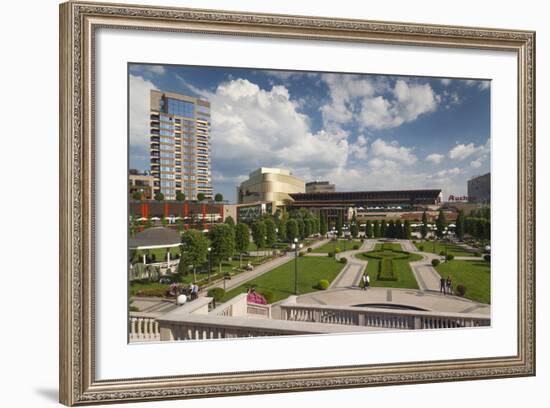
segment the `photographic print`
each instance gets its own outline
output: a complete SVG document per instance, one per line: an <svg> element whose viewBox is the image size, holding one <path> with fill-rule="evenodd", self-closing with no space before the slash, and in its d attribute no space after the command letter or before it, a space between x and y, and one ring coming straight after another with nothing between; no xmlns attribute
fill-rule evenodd
<svg viewBox="0 0 550 408"><path fill-rule="evenodd" d="M469 329L491 325L491 265L490 80L423 77L130 63L128 67L129 99L128 233L129 343L268 336L437 329Z"/></svg>

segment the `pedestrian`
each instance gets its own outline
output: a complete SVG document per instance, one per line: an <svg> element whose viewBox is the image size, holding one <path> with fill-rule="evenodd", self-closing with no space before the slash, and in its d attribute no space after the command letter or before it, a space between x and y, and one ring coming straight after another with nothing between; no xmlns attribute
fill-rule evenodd
<svg viewBox="0 0 550 408"><path fill-rule="evenodd" d="M446 294L446 282L444 278L442 276L440 279L440 293Z"/></svg>
<svg viewBox="0 0 550 408"><path fill-rule="evenodd" d="M367 290L367 276L365 273L362 277L362 282L363 286L362 288L363 290Z"/></svg>
<svg viewBox="0 0 550 408"><path fill-rule="evenodd" d="M366 286L367 288L370 287L370 278L368 274L364 275L366 276Z"/></svg>
<svg viewBox="0 0 550 408"><path fill-rule="evenodd" d="M452 294L452 281L449 274L448 278L447 276L446 285L446 289L448 294Z"/></svg>

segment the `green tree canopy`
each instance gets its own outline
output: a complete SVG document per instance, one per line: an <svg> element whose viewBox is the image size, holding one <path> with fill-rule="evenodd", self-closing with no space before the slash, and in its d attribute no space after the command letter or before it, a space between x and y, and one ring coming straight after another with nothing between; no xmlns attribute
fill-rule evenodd
<svg viewBox="0 0 550 408"><path fill-rule="evenodd" d="M460 210L457 217L455 231L458 238L462 240L464 236L465 230L465 220L464 211Z"/></svg>
<svg viewBox="0 0 550 408"><path fill-rule="evenodd" d="M297 221L294 219L289 219L286 223L286 227L287 239L289 242L293 242L295 238L298 238L299 234L298 225Z"/></svg>
<svg viewBox="0 0 550 408"><path fill-rule="evenodd" d="M305 238L305 229L304 220L301 218L296 218L296 220L298 228L298 235L301 239Z"/></svg>
<svg viewBox="0 0 550 408"><path fill-rule="evenodd" d="M217 193L216 195L215 193L214 199L216 202L220 202L223 201L223 195L221 193Z"/></svg>
<svg viewBox="0 0 550 408"><path fill-rule="evenodd" d="M374 220L373 223L373 235L375 238L379 238L381 235L380 224L378 220Z"/></svg>
<svg viewBox="0 0 550 408"><path fill-rule="evenodd" d="M208 241L204 234L197 230L193 229L189 229L182 234L181 252L180 263L179 261L178 272L186 275L189 267L192 266L195 268L206 263L208 258Z"/></svg>
<svg viewBox="0 0 550 408"><path fill-rule="evenodd" d="M132 194L132 199L135 200L142 200L142 195L144 194L140 191L134 191Z"/></svg>
<svg viewBox="0 0 550 408"><path fill-rule="evenodd" d="M252 223L252 238L258 249L265 248L266 244L266 226L264 221L258 220Z"/></svg>
<svg viewBox="0 0 550 408"><path fill-rule="evenodd" d="M404 225L404 238L407 239L411 239L412 233L411 224L409 220L405 220Z"/></svg>
<svg viewBox="0 0 550 408"><path fill-rule="evenodd" d="M204 201L206 197L204 193L198 193L197 196L197 200L200 201Z"/></svg>
<svg viewBox="0 0 550 408"><path fill-rule="evenodd" d="M210 241L212 256L219 262L232 256L235 251L235 241L232 227L226 224L215 224L210 227L208 234Z"/></svg>
<svg viewBox="0 0 550 408"><path fill-rule="evenodd" d="M186 197L184 193L180 191L179 190L176 194L176 200L179 201L185 201Z"/></svg>
<svg viewBox="0 0 550 408"><path fill-rule="evenodd" d="M233 227L235 226L235 222L232 216L228 216L225 220L224 223Z"/></svg>
<svg viewBox="0 0 550 408"><path fill-rule="evenodd" d="M320 219L319 232L322 236L326 236L328 229L327 221L325 216L324 215L320 215Z"/></svg>
<svg viewBox="0 0 550 408"><path fill-rule="evenodd" d="M286 227L287 221L283 218L281 217L280 221L279 219L278 230L278 236L279 240L283 241L286 240L287 236L286 237L287 232Z"/></svg>
<svg viewBox="0 0 550 408"><path fill-rule="evenodd" d="M366 235L369 238L373 238L374 231L373 230L373 226L370 220L367 220L365 229Z"/></svg>
<svg viewBox="0 0 550 408"><path fill-rule="evenodd" d="M275 243L277 239L276 226L275 222L271 219L267 219L263 222L265 223L266 235L266 244L268 247L272 247Z"/></svg>
<svg viewBox="0 0 550 408"><path fill-rule="evenodd" d="M235 236L236 250L241 253L247 251L249 246L250 238L250 231L248 225L244 223L237 223L235 230Z"/></svg>
<svg viewBox="0 0 550 408"><path fill-rule="evenodd" d="M164 199L164 194L162 192L159 192L155 193L154 199L157 201L163 201Z"/></svg>
<svg viewBox="0 0 550 408"><path fill-rule="evenodd" d="M421 237L424 239L425 239L428 233L427 219L427 215L426 211L424 211L422 217L421 233Z"/></svg>
<svg viewBox="0 0 550 408"><path fill-rule="evenodd" d="M444 213L441 209L436 220L436 225L437 229L436 234L438 238L442 238L444 229L446 227L447 221L446 223L446 218Z"/></svg>

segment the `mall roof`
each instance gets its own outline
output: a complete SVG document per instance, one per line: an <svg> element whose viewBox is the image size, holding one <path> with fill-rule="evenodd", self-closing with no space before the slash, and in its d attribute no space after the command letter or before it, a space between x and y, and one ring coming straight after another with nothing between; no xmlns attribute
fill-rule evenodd
<svg viewBox="0 0 550 408"><path fill-rule="evenodd" d="M143 249L161 247L174 247L181 244L181 234L176 230L164 227L152 227L144 230L144 231L137 233L132 237L129 238L129 248L134 249L138 248Z"/></svg>

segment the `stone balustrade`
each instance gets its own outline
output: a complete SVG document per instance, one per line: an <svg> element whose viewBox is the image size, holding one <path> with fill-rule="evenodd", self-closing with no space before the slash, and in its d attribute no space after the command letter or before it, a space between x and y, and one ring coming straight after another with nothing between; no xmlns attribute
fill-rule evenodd
<svg viewBox="0 0 550 408"><path fill-rule="evenodd" d="M129 342L134 343L143 342L160 341L160 334L159 325L156 319L160 314L147 313L131 312L130 311L128 332L129 334Z"/></svg>
<svg viewBox="0 0 550 408"><path fill-rule="evenodd" d="M363 326L388 329L431 329L488 326L490 325L490 319L487 315L420 311L383 309L363 307L312 305L295 303L295 299L291 298L287 302L280 304L281 319L291 321L326 323L340 325Z"/></svg>

